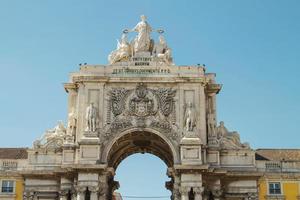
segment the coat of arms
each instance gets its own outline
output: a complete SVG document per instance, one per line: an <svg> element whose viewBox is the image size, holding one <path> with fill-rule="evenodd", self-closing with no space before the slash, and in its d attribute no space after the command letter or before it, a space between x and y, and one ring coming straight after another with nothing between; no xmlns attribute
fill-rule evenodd
<svg viewBox="0 0 300 200"><path fill-rule="evenodd" d="M149 116L150 115L154 115L156 112L154 98L153 100L153 95L151 95L146 87L143 83L141 83L137 85L137 86L134 97L129 101L129 107L130 113L131 115L135 115L141 117Z"/></svg>

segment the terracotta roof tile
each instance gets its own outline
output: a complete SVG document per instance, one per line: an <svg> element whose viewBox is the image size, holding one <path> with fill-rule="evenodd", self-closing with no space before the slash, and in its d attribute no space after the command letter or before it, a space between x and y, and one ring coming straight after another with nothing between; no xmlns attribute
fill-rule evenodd
<svg viewBox="0 0 300 200"><path fill-rule="evenodd" d="M255 157L262 157L267 159L271 161L300 161L300 149L258 149L257 148L256 153L258 156Z"/></svg>
<svg viewBox="0 0 300 200"><path fill-rule="evenodd" d="M27 159L28 157L27 148L0 148L0 159Z"/></svg>

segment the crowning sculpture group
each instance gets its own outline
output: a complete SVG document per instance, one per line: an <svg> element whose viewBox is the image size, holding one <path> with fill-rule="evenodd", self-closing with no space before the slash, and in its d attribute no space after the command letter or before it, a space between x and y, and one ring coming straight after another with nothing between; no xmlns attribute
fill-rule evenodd
<svg viewBox="0 0 300 200"><path fill-rule="evenodd" d="M155 44L153 39L151 39L151 33L153 30L146 20L146 16L142 15L141 20L133 29L125 29L122 34L121 41L118 40L117 49L111 52L108 58L110 64L114 64L118 62L127 61L134 57L150 56L157 59L166 64L172 64L172 59L171 50L168 46L164 37L162 34L165 31L161 30L156 30L159 34L159 42ZM130 32L138 32L137 36L130 42L128 42L127 34Z"/></svg>

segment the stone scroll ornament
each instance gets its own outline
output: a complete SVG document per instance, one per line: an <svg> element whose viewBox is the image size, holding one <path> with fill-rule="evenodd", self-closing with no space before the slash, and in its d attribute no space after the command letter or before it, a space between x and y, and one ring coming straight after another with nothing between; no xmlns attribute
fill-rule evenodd
<svg viewBox="0 0 300 200"><path fill-rule="evenodd" d="M159 104L160 110L165 117L169 116L173 111L174 107L174 99L176 92L177 91L170 88L160 88L152 91L156 94L156 95L159 101Z"/></svg>
<svg viewBox="0 0 300 200"><path fill-rule="evenodd" d="M125 108L125 104L126 98L130 91L124 88L119 88L121 89L114 89L109 92L111 108L113 113L115 117L116 116L120 115L124 110Z"/></svg>

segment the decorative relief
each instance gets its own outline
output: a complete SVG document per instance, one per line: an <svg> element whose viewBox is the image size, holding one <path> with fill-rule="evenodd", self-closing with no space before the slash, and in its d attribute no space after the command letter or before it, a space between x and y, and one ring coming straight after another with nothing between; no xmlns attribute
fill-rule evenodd
<svg viewBox="0 0 300 200"><path fill-rule="evenodd" d="M157 111L157 105L155 105L154 101L154 97L152 93L149 92L145 85L140 83L137 87L135 91L135 96L130 99L129 104L129 113L130 115L134 115L140 117L144 117L148 116L155 115Z"/></svg>
<svg viewBox="0 0 300 200"><path fill-rule="evenodd" d="M177 91L170 88L160 88L158 89L153 91L157 96L159 100L159 104L160 110L164 116L168 117L173 111L174 107L174 103L175 103L174 99L176 92Z"/></svg>
<svg viewBox="0 0 300 200"><path fill-rule="evenodd" d="M112 112L113 114L112 118L108 120L111 123L108 123L101 134L105 136L105 140L108 140L111 135L121 132L134 127L139 128L151 128L163 133L174 140L178 139L177 130L178 128L172 123L174 120L175 111L174 106L175 108L174 97L177 91L170 88L163 88L153 89L149 88L143 83L138 83L135 89L115 88L108 92L109 98L109 102L110 108L106 109Z"/></svg>
<svg viewBox="0 0 300 200"><path fill-rule="evenodd" d="M111 90L109 94L110 98L111 107L112 113L116 116L120 115L124 110L125 108L125 101L127 96L129 92L129 90L122 88L118 89L115 89Z"/></svg>

